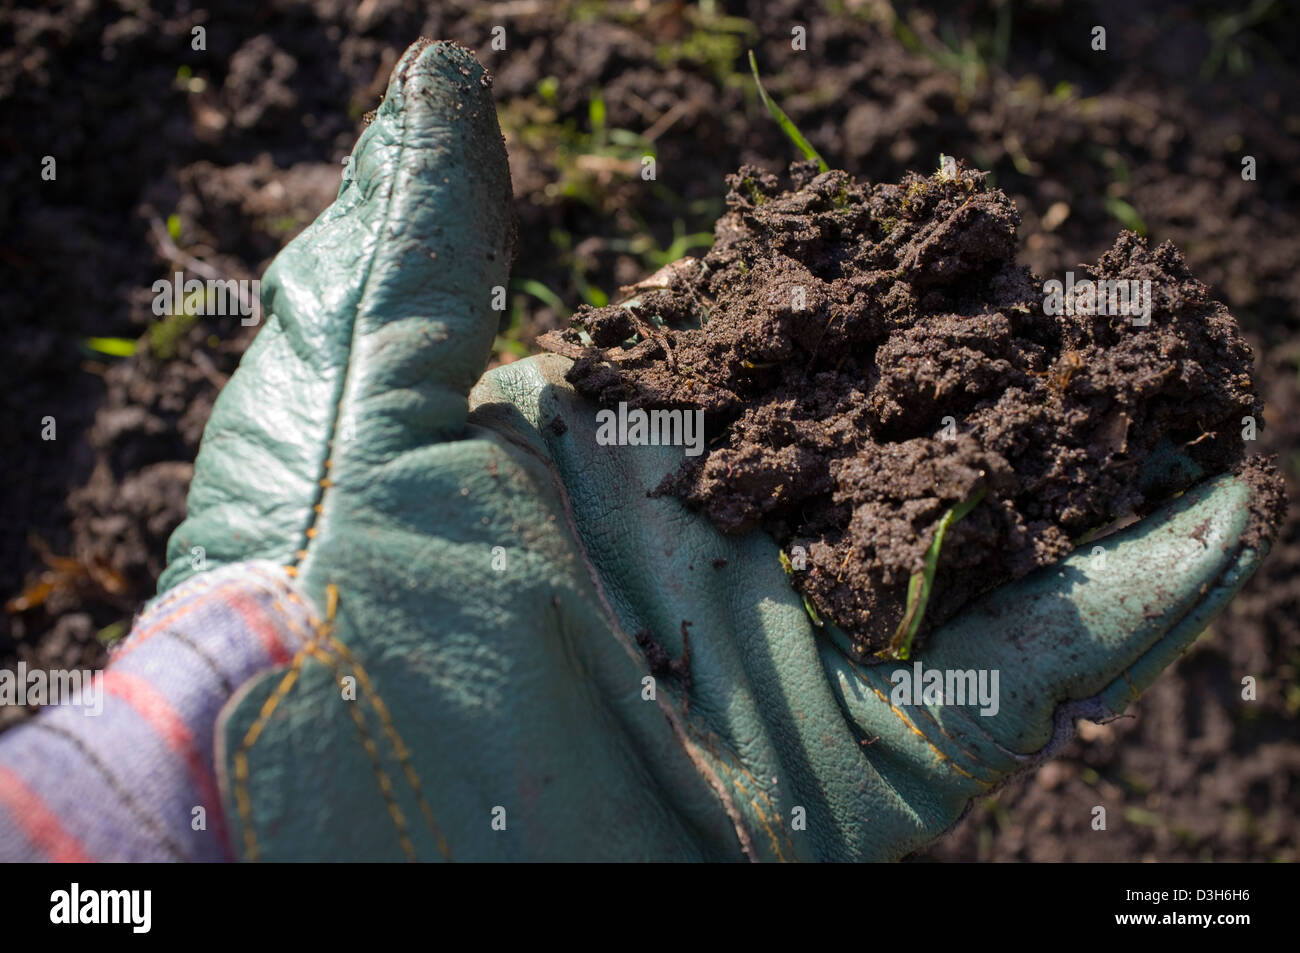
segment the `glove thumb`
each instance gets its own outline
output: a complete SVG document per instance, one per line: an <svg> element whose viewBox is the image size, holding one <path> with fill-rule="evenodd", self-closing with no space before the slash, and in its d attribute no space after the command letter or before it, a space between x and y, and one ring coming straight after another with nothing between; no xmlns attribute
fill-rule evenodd
<svg viewBox="0 0 1300 953"><path fill-rule="evenodd" d="M314 535L328 531L328 519L319 519L326 487L355 481L364 486L378 467L390 465L408 450L459 435L467 417L467 394L486 366L503 302L514 237L509 170L486 72L468 51L450 43L421 40L406 52L393 72L386 98L352 154L336 201L278 255L263 279L263 311L267 322L221 394L204 435L188 500L188 516L169 541L168 566L160 581L161 593L198 570L241 560L267 559L296 566Z"/></svg>

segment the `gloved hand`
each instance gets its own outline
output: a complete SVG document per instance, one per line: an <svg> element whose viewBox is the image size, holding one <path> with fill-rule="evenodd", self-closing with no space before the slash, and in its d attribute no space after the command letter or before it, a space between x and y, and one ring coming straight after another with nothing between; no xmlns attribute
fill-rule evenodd
<svg viewBox="0 0 1300 953"><path fill-rule="evenodd" d="M162 593L194 574L196 546L210 567L268 559L284 567L316 616L293 662L248 681L219 715L217 767L234 847L246 859L894 859L925 845L957 820L970 800L1057 749L1077 718L1117 714L1179 654L1249 576L1262 554L1244 545L1251 493L1234 477L1213 478L1104 544L1104 563L1087 551L987 596L933 636L919 658L924 670L997 670L997 714L980 715L980 705L891 704L893 665L859 665L830 631L815 629L766 535L726 538L674 499L646 496L681 460L681 448L597 446L595 410L563 381L568 360L549 354L484 372L512 253L509 172L486 75L469 53L446 43L420 43L402 57L376 119L359 139L336 202L277 258L263 280L266 324L218 401L199 453L187 519L172 537Z"/></svg>

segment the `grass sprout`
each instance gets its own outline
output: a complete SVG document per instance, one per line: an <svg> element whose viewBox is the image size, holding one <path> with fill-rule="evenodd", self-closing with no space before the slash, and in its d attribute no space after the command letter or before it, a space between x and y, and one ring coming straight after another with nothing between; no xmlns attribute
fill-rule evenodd
<svg viewBox="0 0 1300 953"><path fill-rule="evenodd" d="M947 530L971 511L984 498L986 487L982 486L967 499L951 508L946 512L940 522L933 541L927 549L923 569L912 574L909 584L906 612L886 652L881 654L893 659L905 661L909 659L912 644L921 624L931 591L941 549Z"/></svg>
<svg viewBox="0 0 1300 953"><path fill-rule="evenodd" d="M807 158L816 160L821 173L829 170L827 163L803 135L791 119L767 94L760 78L754 53L750 50L748 56L750 66L759 95L769 112L791 141Z"/></svg>

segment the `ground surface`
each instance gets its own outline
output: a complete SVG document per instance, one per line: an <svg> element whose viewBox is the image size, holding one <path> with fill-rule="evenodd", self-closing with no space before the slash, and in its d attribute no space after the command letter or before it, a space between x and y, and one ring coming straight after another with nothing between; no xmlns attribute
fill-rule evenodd
<svg viewBox="0 0 1300 953"><path fill-rule="evenodd" d="M1300 44L1300 21L1277 1L1245 4L1032 0L1007 16L975 4L834 3L815 13L806 4L506 4L230 0L209 13L184 3L71 1L44 12L0 10L0 309L11 326L0 429L6 471L0 515L0 594L34 603L0 621L0 664L93 665L150 592L169 532L181 518L192 459L213 399L251 337L236 319L155 319L151 282L200 263L230 278L252 278L330 199L365 112L374 107L397 55L421 33L475 48L494 74L524 240L514 272L514 309L499 341L501 360L531 352L534 336L679 255L703 252L726 190L723 176L748 161L775 171L791 157L788 143L757 102L743 56L753 46L775 97L831 163L872 182L933 170L942 151L991 172L1022 213L1020 260L1040 275L1058 275L1105 252L1121 225L1178 243L1192 270L1241 321L1254 348L1266 424L1257 449L1280 454L1293 499L1300 495L1300 311L1300 113L1293 53ZM1293 505L1278 548L1230 611L1118 723L1085 729L1063 758L984 802L921 859L1297 859L1300 797L1300 573L1300 506ZM112 357L85 345L88 338L140 339L133 357ZM1094 804L1110 807L1110 830L1089 830ZM1259 701L1240 700L1243 676L1259 678ZM1089 48L1093 25L1107 26L1107 51ZM495 25L506 25L507 50L489 49ZM807 27L807 50L791 50L793 26ZM45 416L57 420L57 440L39 440ZM206 27L206 51L191 49L193 26ZM640 178L644 154L656 156L655 180ZM39 177L45 155L58 161L55 181ZM1257 180L1241 179L1242 157L1254 156Z"/></svg>

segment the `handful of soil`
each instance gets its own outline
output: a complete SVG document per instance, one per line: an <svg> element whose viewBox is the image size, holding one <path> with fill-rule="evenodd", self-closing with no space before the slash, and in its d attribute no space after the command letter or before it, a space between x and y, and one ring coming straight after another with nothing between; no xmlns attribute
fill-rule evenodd
<svg viewBox="0 0 1300 953"><path fill-rule="evenodd" d="M1014 261L1019 214L1005 193L985 187L983 174L955 165L928 177L911 174L898 184L869 185L801 161L791 166L788 183L750 166L729 177L728 212L716 223L714 248L702 259L683 259L629 290L622 304L579 310L571 328L543 336L542 346L576 359L567 379L581 392L606 407L704 409L708 445L654 492L677 495L727 533L762 527L789 553L792 582L817 611L851 635L860 654L906 658L928 631L982 591L1062 558L1085 534L1144 513L1194 479L1187 467L1153 483L1145 463L1165 448L1183 452L1209 474L1233 469L1244 460L1243 417L1262 418L1251 377L1252 355L1235 320L1188 271L1180 253L1168 242L1153 251L1135 233L1123 233L1097 264L1048 286ZM1258 477L1277 491L1278 476L1265 464L1252 464Z"/></svg>

